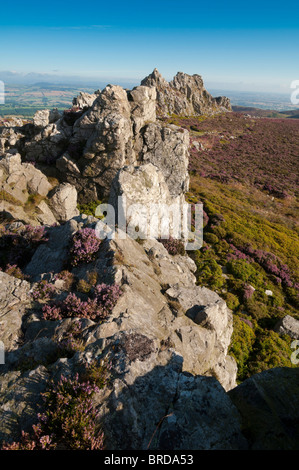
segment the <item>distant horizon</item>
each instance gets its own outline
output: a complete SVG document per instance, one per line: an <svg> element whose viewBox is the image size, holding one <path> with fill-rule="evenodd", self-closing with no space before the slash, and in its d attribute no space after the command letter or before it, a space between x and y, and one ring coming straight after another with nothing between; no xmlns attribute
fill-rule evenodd
<svg viewBox="0 0 299 470"><path fill-rule="evenodd" d="M146 76L135 78L137 77L87 77L76 75L70 75L66 76L62 75L36 72L31 72L25 73L10 71L0 71L0 79L8 86L26 85L31 86L44 83L49 85L66 86L72 86L95 87L95 89L106 86L109 84L119 85L125 87L132 87L140 85L141 80ZM287 97L291 95L291 87L288 91L266 90L261 87L247 85L241 82L237 83L229 83L217 82L206 80L202 74L198 73L203 79L205 88L208 90L216 90L233 93L248 93L276 95ZM164 76L167 81L171 81L174 77ZM149 71L147 75L153 72Z"/></svg>

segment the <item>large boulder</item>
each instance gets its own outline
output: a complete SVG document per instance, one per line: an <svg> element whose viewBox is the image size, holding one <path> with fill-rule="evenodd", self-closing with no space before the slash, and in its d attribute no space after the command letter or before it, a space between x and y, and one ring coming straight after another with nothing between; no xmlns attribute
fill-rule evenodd
<svg viewBox="0 0 299 470"><path fill-rule="evenodd" d="M77 208L77 191L75 187L68 183L64 183L55 187L52 194L49 197L49 205L54 215L58 222L65 222L80 214Z"/></svg>
<svg viewBox="0 0 299 470"><path fill-rule="evenodd" d="M23 298L29 299L28 284L2 273L0 277L4 283L2 305L5 315L15 311L16 325L11 325L15 320L9 317L5 326L8 346L5 365L0 368L0 439L8 440L17 439L22 429L29 431L42 404L41 394L45 389L48 379L58 380L61 376L74 377L84 369L87 364L108 363L112 373L107 385L95 394L93 402L98 412L97 419L105 434L105 445L108 450L190 450L293 449L298 445L298 370L285 368L266 371L236 386L236 369L233 359L227 355L232 329L232 314L221 297L207 289L196 286L195 263L184 254L170 255L164 245L157 240L149 239L138 242L117 230L112 239L103 239L96 257L92 262L69 268L73 279L88 283L91 273L98 283L118 284L122 292L109 316L100 322L82 318L79 351L59 357L59 343L77 324L78 319L43 320L35 303L32 311L25 311ZM96 228L96 233L104 232L104 222L78 217L63 225L49 229L49 241L38 248L27 268L36 279L48 276L53 280L53 274L62 270L64 261L68 258L70 237L83 226ZM63 279L55 281L57 301L64 298ZM22 343L19 342L22 327Z"/></svg>
<svg viewBox="0 0 299 470"><path fill-rule="evenodd" d="M255 450L297 450L299 441L299 368L274 368L262 372L251 377L229 392L229 396L236 407L239 411L242 418L242 428L244 433L249 441L250 449Z"/></svg>
<svg viewBox="0 0 299 470"><path fill-rule="evenodd" d="M133 123L133 130L135 135L137 135L142 127L147 123L156 121L156 88L154 87L139 86L128 92L128 97L131 107L131 112Z"/></svg>
<svg viewBox="0 0 299 470"><path fill-rule="evenodd" d="M62 182L67 182L76 186L80 202L108 198L111 184L118 171L126 165L133 165L151 162L159 167L163 173L172 195L188 190L188 177L187 173L188 159L189 136L187 131L157 121L157 117L173 114L196 115L217 113L231 110L229 100L224 97L214 98L205 90L202 79L198 74L192 76L179 72L169 84L155 68L153 73L144 79L140 85L128 91L117 85L108 85L102 90L92 94L80 93L73 101L73 107L60 114L56 111L43 110L36 113L32 124L27 124L19 129L11 128L1 132L0 141L0 152L12 147L16 147L25 159L51 165L51 174Z"/></svg>
<svg viewBox="0 0 299 470"><path fill-rule="evenodd" d="M60 226L48 228L49 238L48 242L39 246L24 271L26 275L30 276L33 281L37 281L44 277L50 276L58 273L63 270L66 260L68 259L70 242L72 236L78 229L78 223L73 219Z"/></svg>
<svg viewBox="0 0 299 470"><path fill-rule="evenodd" d="M299 338L299 320L297 320L289 315L287 315L278 321L274 328L275 331L282 335L287 335L294 339L298 340Z"/></svg>

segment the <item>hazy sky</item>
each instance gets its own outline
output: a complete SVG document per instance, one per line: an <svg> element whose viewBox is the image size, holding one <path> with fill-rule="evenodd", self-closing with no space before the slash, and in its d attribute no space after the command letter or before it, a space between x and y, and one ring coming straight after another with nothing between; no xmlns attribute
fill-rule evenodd
<svg viewBox="0 0 299 470"><path fill-rule="evenodd" d="M38 72L65 75L78 75L86 77L140 79L147 75L156 67L166 79L171 79L179 70L190 74L199 73L206 83L218 87L271 91L288 91L292 80L299 80L299 2L291 0L287 2L263 1L252 0L247 2L231 1L172 0L130 1L75 0L71 2L54 0L48 2L16 0L0 4L0 70L10 70L23 73Z"/></svg>

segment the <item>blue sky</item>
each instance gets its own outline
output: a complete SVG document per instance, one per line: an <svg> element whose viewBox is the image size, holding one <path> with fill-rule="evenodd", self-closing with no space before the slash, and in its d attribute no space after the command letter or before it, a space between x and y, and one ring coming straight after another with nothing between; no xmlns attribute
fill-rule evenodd
<svg viewBox="0 0 299 470"><path fill-rule="evenodd" d="M225 89L259 90L288 92L291 81L299 79L299 3L292 0L288 2L252 1L243 2L235 1L168 0L132 1L57 1L18 1L6 2L0 6L0 70L10 70L22 73L36 72L63 75L75 75L102 80L130 79L139 81L156 67L166 79L171 79L179 70L191 74L196 73L201 74L206 84Z"/></svg>

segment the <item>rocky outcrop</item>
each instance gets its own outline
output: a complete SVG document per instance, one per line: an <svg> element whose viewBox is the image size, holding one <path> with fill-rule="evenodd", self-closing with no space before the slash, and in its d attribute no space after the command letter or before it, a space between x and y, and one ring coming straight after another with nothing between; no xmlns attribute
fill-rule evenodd
<svg viewBox="0 0 299 470"><path fill-rule="evenodd" d="M181 72L178 72L171 82L167 82L155 68L149 76L142 80L141 84L145 86L154 86L157 90L157 110L160 116L165 116L173 114L188 116L205 114L209 115L214 113L226 111L231 111L231 107L229 99L225 97L221 97L213 98L206 90L201 76L196 74L192 76Z"/></svg>
<svg viewBox="0 0 299 470"><path fill-rule="evenodd" d="M157 121L157 117L173 114L195 115L216 113L230 110L229 100L224 97L213 98L204 88L202 78L198 75L189 76L180 72L169 84L155 68L153 73L144 79L140 85L131 90L127 90L115 85L107 85L104 89L93 94L81 93L73 100L73 107L60 114L57 110L45 110L36 112L32 123L17 128L3 129L0 136L0 152L6 152L13 147L22 155L23 160L36 162L40 165L51 164L51 174L58 178L60 182L66 182L75 186L79 194L79 202L107 198L109 194L111 184L117 173L126 165L137 165L150 162L162 171L173 197L188 187L187 167L189 142L189 136L186 130Z"/></svg>
<svg viewBox="0 0 299 470"><path fill-rule="evenodd" d="M26 222L25 213L33 222L47 224L47 237L30 242L23 263L23 274L11 267L0 273L0 353L5 349L5 365L0 358L0 441L18 440L22 430L29 431L42 407L41 397L51 379L56 383L61 377L76 378L89 365L108 364L111 373L109 382L93 395L93 405L97 410L97 423L104 430L106 450L194 450L295 449L298 444L298 371L294 369L276 369L257 374L240 385L236 384L237 364L228 354L233 328L233 314L218 294L196 284L196 265L184 252L183 244L175 254L170 254L165 245L145 229L153 222L144 218L144 210L148 216L151 206L182 207L189 184L188 167L189 133L156 117L172 114L198 115L229 111L231 105L225 97L214 98L205 90L200 76L179 73L168 84L156 69L140 86L130 90L111 85L91 95L83 93L74 99L73 107L61 114L57 110L37 112L32 124L2 130L0 141L0 169L2 208L14 218ZM123 227L107 226L106 221L80 214L77 209L77 191L84 202L106 196L115 210L118 224L120 214L125 213ZM115 302L105 300L112 307L103 313L94 296L103 283L121 293ZM297 325L286 317L277 327L279 332L297 338ZM79 261L71 258L74 239L83 230L87 238L86 246L76 239ZM59 177L54 188L48 178L27 160L43 165L45 173ZM80 346L66 349L64 341L75 333ZM24 276L27 280L17 279L6 272ZM92 231L101 241L88 239ZM94 256L84 257L89 249ZM43 316L45 304L47 315Z"/></svg>
<svg viewBox="0 0 299 470"><path fill-rule="evenodd" d="M38 309L28 304L25 315L25 303L19 311L19 292L23 292L27 299L30 284L3 274L4 281L13 284L9 288L14 298L17 321L15 326L6 324L6 330L11 338L13 329L14 340L10 339L11 350L6 355L6 365L0 367L0 388L2 396L0 435L2 439L12 438L22 429L32 426L33 411L39 409L36 394L45 387L46 379L75 374L83 364L101 358L111 360L114 377L110 387L97 394L96 400L99 404L99 419L104 422L107 435L107 447L113 449L146 448L160 419L168 413L172 402L179 429L176 440L170 445L168 436L172 435L173 420L163 424L158 440L152 441L151 448L184 447L188 435L193 449L197 447L197 437L204 433L206 437L201 443L201 448L237 448L246 444L240 429L238 414L224 392L235 386L236 368L231 367L232 360L227 354L232 328L232 314L218 296L207 289L195 286L195 265L187 255L171 256L160 242L153 240L146 240L141 244L130 238L125 238L118 232L119 238L104 241L96 259L91 263L72 268L72 274L75 278L88 280L88 272L96 274L99 283L115 283L121 286L122 294L108 319L101 323L85 320L83 340L84 350L70 358L59 358L57 339L77 320L69 318L59 321L46 321L41 318ZM101 222L91 225L89 219L82 217L70 221L66 224L49 228L49 241L39 246L25 271L33 280L46 279L50 280L63 269L68 258L70 237L83 226L92 226L100 230ZM209 410L210 414L205 420L200 410L193 420L186 436L182 435L183 425L195 397L205 402L209 398L212 404ZM219 428L219 421L207 432L210 420L215 420L222 403L224 414L230 424L231 431L228 435L224 424ZM194 317L191 310L200 307L207 313L202 320ZM189 405L182 411L180 401L187 394ZM30 377L40 377L39 388L30 389L34 385ZM7 305L12 305L7 288L3 289ZM18 335L22 325L22 344L17 343ZM132 429L131 433L122 432L129 422ZM15 372L15 387L8 378ZM28 370L24 372L19 371L21 363ZM13 416L8 430L8 416ZM22 385L24 390L21 398L19 389ZM215 431L217 438L211 439Z"/></svg>
<svg viewBox="0 0 299 470"><path fill-rule="evenodd" d="M36 369L23 373L19 370L11 371L0 377L0 408L1 420L0 441L13 439L18 440L21 430L28 429L36 423L36 415L38 406L43 404L42 393L46 391L47 382L49 379L49 375L45 367L41 366Z"/></svg>
<svg viewBox="0 0 299 470"><path fill-rule="evenodd" d="M136 137L140 131L147 123L156 121L156 89L153 87L139 86L128 92L128 99L130 103L133 126L133 132Z"/></svg>

